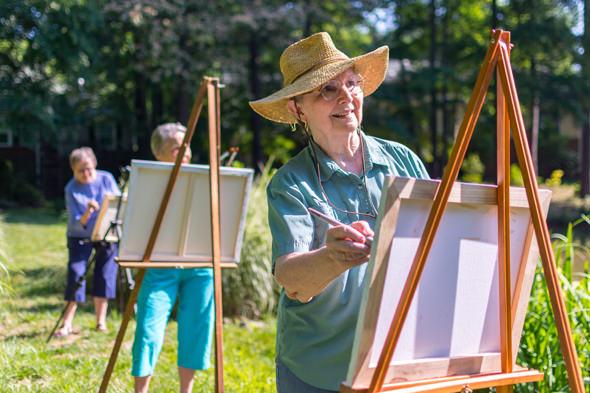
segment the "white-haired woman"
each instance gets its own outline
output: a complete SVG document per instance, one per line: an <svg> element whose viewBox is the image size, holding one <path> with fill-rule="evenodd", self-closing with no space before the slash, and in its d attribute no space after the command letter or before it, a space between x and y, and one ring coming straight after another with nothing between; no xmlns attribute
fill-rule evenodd
<svg viewBox="0 0 590 393"><path fill-rule="evenodd" d="M137 321L132 353L132 374L135 378L135 392L142 393L147 392L163 343L167 321L177 299L178 303L177 319L178 323L178 357L177 361L180 383L180 393L192 393L195 370L207 369L210 364L210 352L212 339L213 317L213 274L211 268L188 269L171 269L147 269L138 297L137 306ZM152 152L158 161L175 162L184 138L186 128L179 123L167 123L159 126L152 132L151 143ZM182 164L190 164L191 154L190 148L185 151Z"/></svg>
<svg viewBox="0 0 590 393"><path fill-rule="evenodd" d="M107 194L119 195L120 191L114 178L109 172L97 170L97 159L92 149L88 147L81 147L72 151L69 158L73 177L67 184L64 191L68 215L67 230L68 262L67 287L65 293L66 307L63 324L54 334L58 337L64 337L73 332L73 319L79 302L85 302L86 282L84 278L93 248L96 254L93 279L92 293L96 317L96 331L103 332L107 330L106 320L108 304L108 300L116 297L116 279L118 267L114 259L118 252L117 244L101 242L91 242L90 238L97 219L97 213L99 205Z"/></svg>
<svg viewBox="0 0 590 393"><path fill-rule="evenodd" d="M369 136L361 130L364 97L373 93L385 78L388 62L388 47L381 47L362 56L350 58L336 48L327 33L318 33L292 44L281 54L280 65L285 87L268 97L249 103L255 111L272 121L300 125L309 139L308 146L276 172L268 187L269 223L273 239L273 266L275 278L282 287L278 311L277 344L277 389L279 393L338 392L340 383L345 380L351 353L355 327L360 304L363 280L370 251L367 238L372 236L382 187L386 175L427 178L428 174L420 159L406 147L400 144ZM331 227L308 213L310 206L347 225Z"/></svg>

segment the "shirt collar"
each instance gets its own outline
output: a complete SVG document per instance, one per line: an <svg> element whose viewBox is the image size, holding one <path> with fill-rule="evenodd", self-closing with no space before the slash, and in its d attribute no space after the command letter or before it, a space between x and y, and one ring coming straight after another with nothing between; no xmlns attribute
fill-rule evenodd
<svg viewBox="0 0 590 393"><path fill-rule="evenodd" d="M313 161L313 152L311 151L312 147L315 151L320 169L321 178L323 182L329 180L334 173L339 172L344 174L348 174L315 142L309 142L313 143L313 147L309 144L309 154L312 155L312 163ZM361 136L364 142L365 168L367 173L372 170L373 165L387 166L388 165L379 145L373 138L366 136L361 130ZM314 165L313 171L316 172L315 163Z"/></svg>

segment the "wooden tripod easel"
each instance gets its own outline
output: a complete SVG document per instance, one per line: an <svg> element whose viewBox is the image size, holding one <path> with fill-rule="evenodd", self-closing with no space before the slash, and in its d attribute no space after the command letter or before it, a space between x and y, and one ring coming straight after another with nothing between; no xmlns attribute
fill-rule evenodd
<svg viewBox="0 0 590 393"><path fill-rule="evenodd" d="M387 335L386 340L368 390L369 393L388 391L405 392L456 392L495 386L498 392L505 393L512 392L512 384L542 380L543 374L537 371L514 367L515 355L512 351L512 304L510 282L510 218L509 213L510 157L510 129L514 130L513 137L517 158L521 168L536 239L539 246L543 269L557 326L560 345L567 369L569 386L574 393L585 392L580 365L573 340L551 246L548 228L543 218L537 183L510 61L510 33L495 29L479 74L447 166L433 202L426 225ZM498 256L500 291L501 373L480 374L427 379L407 383L385 384L386 375L430 250L449 198L450 193L462 164L495 69L497 76L497 149L498 170L497 183L498 215Z"/></svg>
<svg viewBox="0 0 590 393"><path fill-rule="evenodd" d="M224 393L223 370L223 347L222 304L221 269L220 194L220 95L219 91L220 85L218 78L204 77L196 97L189 120L187 129L164 193L141 263L133 266L141 269L135 278L136 284L127 303L123 317L109 361L102 380L99 392L106 393L111 375L130 319L132 315L137 298L145 273L146 268L156 266L151 265L150 261L159 231L176 181L180 172L182 158L192 139L206 94L208 100L210 184L210 191L212 243L212 263L214 275L215 315L215 380L216 392ZM189 267L194 266L189 263L178 262L156 267Z"/></svg>

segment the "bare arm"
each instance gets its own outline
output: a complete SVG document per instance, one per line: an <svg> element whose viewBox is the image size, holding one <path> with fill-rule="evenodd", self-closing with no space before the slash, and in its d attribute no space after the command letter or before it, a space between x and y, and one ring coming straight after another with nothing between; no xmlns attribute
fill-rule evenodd
<svg viewBox="0 0 590 393"><path fill-rule="evenodd" d="M369 258L370 248L365 242L367 236L372 236L373 232L365 221L358 221L349 226L345 225L330 228L327 233L326 245L318 249L303 253L291 253L277 258L275 268L275 277L278 283L283 286L288 297L304 302L308 302L315 296L322 292L331 281L345 271L355 266L366 262Z"/></svg>

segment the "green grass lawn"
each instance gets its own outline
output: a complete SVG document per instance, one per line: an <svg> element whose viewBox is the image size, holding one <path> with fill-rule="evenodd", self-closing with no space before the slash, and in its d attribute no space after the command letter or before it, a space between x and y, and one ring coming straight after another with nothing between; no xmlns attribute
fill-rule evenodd
<svg viewBox="0 0 590 393"><path fill-rule="evenodd" d="M122 316L111 307L108 320L110 330L107 334L95 332L93 310L89 302L78 310L74 323L80 333L62 339L54 339L47 345L45 340L62 310L66 275L67 253L65 242L65 215L47 210L12 210L0 212L0 262L6 263L10 273L9 283L12 288L0 296L0 392L94 392L98 390ZM274 354L275 322L270 318L261 322L226 321L224 325L224 368L225 388L226 392L274 392ZM151 386L152 392L176 392L178 388L176 357L176 321L171 321L168 326L164 345ZM135 323L131 320L111 381L109 392L132 392L133 382L130 374L131 348ZM214 392L214 371L212 367L209 371L197 372L194 392Z"/></svg>

